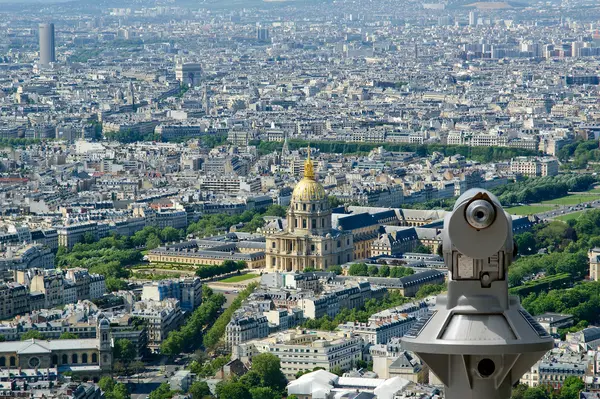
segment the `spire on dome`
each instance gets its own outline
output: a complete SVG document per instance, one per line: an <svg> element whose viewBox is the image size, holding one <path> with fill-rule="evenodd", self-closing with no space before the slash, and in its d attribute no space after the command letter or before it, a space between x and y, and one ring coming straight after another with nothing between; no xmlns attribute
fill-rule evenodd
<svg viewBox="0 0 600 399"><path fill-rule="evenodd" d="M312 161L310 157L311 150L310 149L310 143L308 146L308 155L304 165L304 177L310 179L314 180L315 176L314 171L314 166Z"/></svg>

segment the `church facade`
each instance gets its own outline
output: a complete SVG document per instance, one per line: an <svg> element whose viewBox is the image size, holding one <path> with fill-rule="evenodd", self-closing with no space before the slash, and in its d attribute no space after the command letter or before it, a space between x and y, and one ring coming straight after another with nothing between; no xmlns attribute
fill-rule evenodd
<svg viewBox="0 0 600 399"><path fill-rule="evenodd" d="M82 373L87 375L98 374L112 369L112 347L109 321L104 318L100 320L96 339L81 339L45 340L33 339L22 341L9 341L0 343L0 368L29 369L42 369L57 368L59 372L65 372Z"/></svg>
<svg viewBox="0 0 600 399"><path fill-rule="evenodd" d="M345 263L353 260L353 250L354 246L352 233L341 229L332 229L332 213L326 193L322 185L315 180L314 166L309 154L304 164L304 176L294 189L285 221L281 223L276 222L267 225L264 230L266 238L266 267L272 270L283 271L301 271L308 267L325 270L330 266Z"/></svg>

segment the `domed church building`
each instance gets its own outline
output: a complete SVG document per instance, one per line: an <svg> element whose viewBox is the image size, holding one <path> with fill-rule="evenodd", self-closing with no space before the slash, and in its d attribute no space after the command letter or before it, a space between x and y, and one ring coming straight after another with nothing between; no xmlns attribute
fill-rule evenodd
<svg viewBox="0 0 600 399"><path fill-rule="evenodd" d="M324 270L330 266L342 264L353 260L353 237L351 232L332 229L332 214L324 187L315 178L314 166L309 154L304 165L304 176L296 186L293 192L286 219L283 223L272 223L265 226L266 244L266 266L270 269L280 271L301 271L308 267Z"/></svg>

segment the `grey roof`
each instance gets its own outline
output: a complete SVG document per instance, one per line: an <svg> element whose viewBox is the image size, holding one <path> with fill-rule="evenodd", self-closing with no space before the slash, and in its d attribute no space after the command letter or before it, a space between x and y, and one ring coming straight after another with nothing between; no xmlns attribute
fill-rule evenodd
<svg viewBox="0 0 600 399"><path fill-rule="evenodd" d="M586 343L594 341L600 339L600 327L591 327L583 330L582 331L583 338Z"/></svg>
<svg viewBox="0 0 600 399"><path fill-rule="evenodd" d="M407 276L400 278L401 283L403 287L406 287L424 283L430 281L438 279L445 279L445 274L437 270L425 270L425 271L413 274L414 275Z"/></svg>
<svg viewBox="0 0 600 399"><path fill-rule="evenodd" d="M378 225L378 220L372 215L368 213L360 213L346 216L341 215L337 219L337 226L341 227L344 230L353 230L369 226Z"/></svg>
<svg viewBox="0 0 600 399"><path fill-rule="evenodd" d="M0 353L13 352L28 354L39 353L47 353L56 350L69 350L80 349L85 350L98 349L99 341L95 339L54 340L49 341L43 340L29 339L31 340L20 341L0 342Z"/></svg>

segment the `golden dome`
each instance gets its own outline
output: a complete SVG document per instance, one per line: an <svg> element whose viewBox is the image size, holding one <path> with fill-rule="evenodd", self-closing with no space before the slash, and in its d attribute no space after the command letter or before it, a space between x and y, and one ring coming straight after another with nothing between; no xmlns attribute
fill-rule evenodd
<svg viewBox="0 0 600 399"><path fill-rule="evenodd" d="M314 166L310 157L310 147L309 149L309 153L304 165L304 176L294 189L291 200L304 202L309 201L320 201L326 199L326 194L322 185L315 180L314 170Z"/></svg>

